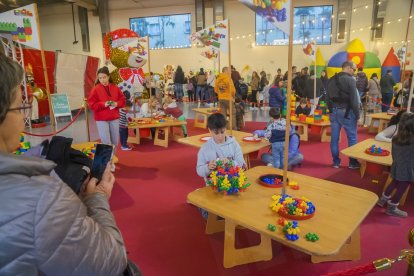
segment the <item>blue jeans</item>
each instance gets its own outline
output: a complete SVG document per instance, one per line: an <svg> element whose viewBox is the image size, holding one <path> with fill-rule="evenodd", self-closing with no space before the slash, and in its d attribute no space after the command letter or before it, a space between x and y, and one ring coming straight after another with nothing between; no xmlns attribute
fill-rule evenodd
<svg viewBox="0 0 414 276"><path fill-rule="evenodd" d="M120 138L120 142L122 147L128 147L127 143L128 135L128 128L120 127L119 130Z"/></svg>
<svg viewBox="0 0 414 276"><path fill-rule="evenodd" d="M197 94L198 101L205 101L205 87L203 86L197 86L196 91L196 96Z"/></svg>
<svg viewBox="0 0 414 276"><path fill-rule="evenodd" d="M283 168L284 160L284 146L285 142L284 141L282 142L273 142L272 145L272 149L273 167L276 168Z"/></svg>
<svg viewBox="0 0 414 276"><path fill-rule="evenodd" d="M346 110L345 108L338 108L334 107L330 115L331 129L331 140L330 147L334 165L339 165L341 161L339 157L339 148L338 146L341 128L344 127L347 137L348 147L353 145L357 143L357 119L354 114L352 110L349 111L348 118L345 118L345 114ZM353 158L349 158L351 164L358 164L357 160Z"/></svg>
<svg viewBox="0 0 414 276"><path fill-rule="evenodd" d="M174 90L176 98L180 100L183 98L183 84L176 83L175 85L174 83Z"/></svg>
<svg viewBox="0 0 414 276"><path fill-rule="evenodd" d="M288 161L288 166L293 166L302 163L303 159L304 159L302 154L300 153L299 153L294 156L289 158ZM261 155L261 161L266 164L273 164L273 158L271 154L269 153L265 153Z"/></svg>
<svg viewBox="0 0 414 276"><path fill-rule="evenodd" d="M388 92L386 93L382 93L382 103L383 105L381 106L382 110L382 112L387 112L392 101L393 95L393 93L392 92Z"/></svg>

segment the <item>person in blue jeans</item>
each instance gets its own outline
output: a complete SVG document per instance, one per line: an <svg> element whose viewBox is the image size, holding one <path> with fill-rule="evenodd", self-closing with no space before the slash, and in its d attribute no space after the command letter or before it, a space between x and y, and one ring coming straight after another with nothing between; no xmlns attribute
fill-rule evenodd
<svg viewBox="0 0 414 276"><path fill-rule="evenodd" d="M393 88L396 84L396 82L393 77L392 74L392 70L387 70L386 74L381 78L380 83L382 98L382 112L387 112L391 104L394 93L394 89Z"/></svg>
<svg viewBox="0 0 414 276"><path fill-rule="evenodd" d="M292 170L293 167L301 164L304 158L302 153L299 150L300 143L300 139L299 135L295 132L294 128L290 128L292 129L289 140L288 157L288 170ZM261 161L267 165L270 166L274 165L273 164L273 158L271 153L265 153L261 155Z"/></svg>
<svg viewBox="0 0 414 276"><path fill-rule="evenodd" d="M286 124L286 120L281 117L281 111L279 107L274 107L269 110L269 115L273 121L267 126L265 133L265 137L268 139L272 146L273 167L278 168L283 168L283 156L285 141Z"/></svg>
<svg viewBox="0 0 414 276"><path fill-rule="evenodd" d="M331 133L331 140L330 147L333 160L333 168L340 168L341 159L339 157L339 148L338 146L341 128L343 127L346 133L349 147L357 143L357 122L359 118L359 103L358 96L356 92L356 82L353 76L356 69L356 65L353 62L347 61L342 64L342 72L337 74L329 80L327 98L328 106L330 111ZM356 169L360 167L359 163L355 158L350 158L348 168L352 169Z"/></svg>

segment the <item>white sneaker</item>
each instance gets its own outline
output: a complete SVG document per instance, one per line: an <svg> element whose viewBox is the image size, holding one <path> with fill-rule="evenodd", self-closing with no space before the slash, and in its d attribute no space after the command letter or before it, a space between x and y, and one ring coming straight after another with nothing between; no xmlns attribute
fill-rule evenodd
<svg viewBox="0 0 414 276"><path fill-rule="evenodd" d="M121 150L126 151L131 151L132 149L133 148L126 146L128 147L122 147L121 145Z"/></svg>
<svg viewBox="0 0 414 276"><path fill-rule="evenodd" d="M272 167L273 167L272 163L268 163L267 166Z"/></svg>

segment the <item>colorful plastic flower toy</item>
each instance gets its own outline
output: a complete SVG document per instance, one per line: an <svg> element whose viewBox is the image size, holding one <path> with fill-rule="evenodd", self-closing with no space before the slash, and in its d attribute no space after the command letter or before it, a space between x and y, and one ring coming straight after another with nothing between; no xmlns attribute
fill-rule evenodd
<svg viewBox="0 0 414 276"><path fill-rule="evenodd" d="M234 194L245 191L251 184L247 182L247 179L242 169L238 166L233 166L233 161L224 162L219 159L216 162L216 170L212 171L206 184L219 192L223 192L228 195Z"/></svg>
<svg viewBox="0 0 414 276"><path fill-rule="evenodd" d="M307 241L315 242L319 240L319 236L315 233L312 233L310 232L306 234L305 237Z"/></svg>
<svg viewBox="0 0 414 276"><path fill-rule="evenodd" d="M282 230L285 235L286 238L291 241L295 241L299 239L298 233L299 235L300 231L300 230L298 226L298 222L296 221L292 221L294 222L287 222L283 228Z"/></svg>
<svg viewBox="0 0 414 276"><path fill-rule="evenodd" d="M22 155L26 152L31 148L31 146L30 142L25 142L24 139L24 135L22 132L20 135L20 143L18 148L13 153L16 155Z"/></svg>
<svg viewBox="0 0 414 276"><path fill-rule="evenodd" d="M307 216L313 214L315 211L315 207L312 202L308 199L304 197L300 199L294 198L289 195L285 194L285 195L272 195L272 201L269 206L273 211L277 212L281 212L288 215L301 216Z"/></svg>
<svg viewBox="0 0 414 276"><path fill-rule="evenodd" d="M267 229L273 232L277 231L276 230L276 226L272 224L268 224Z"/></svg>

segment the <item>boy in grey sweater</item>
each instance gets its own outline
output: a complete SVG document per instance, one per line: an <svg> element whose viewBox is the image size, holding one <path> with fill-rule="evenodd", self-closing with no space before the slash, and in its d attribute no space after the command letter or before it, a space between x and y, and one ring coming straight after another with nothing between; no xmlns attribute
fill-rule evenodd
<svg viewBox="0 0 414 276"><path fill-rule="evenodd" d="M209 176L212 171L216 169L216 161L220 160L224 162L231 160L235 166L239 166L245 169L246 166L240 146L234 137L226 135L226 118L220 113L215 113L208 117L207 125L212 138L207 141L201 148L198 153L197 164L196 170L199 176L205 178Z"/></svg>

